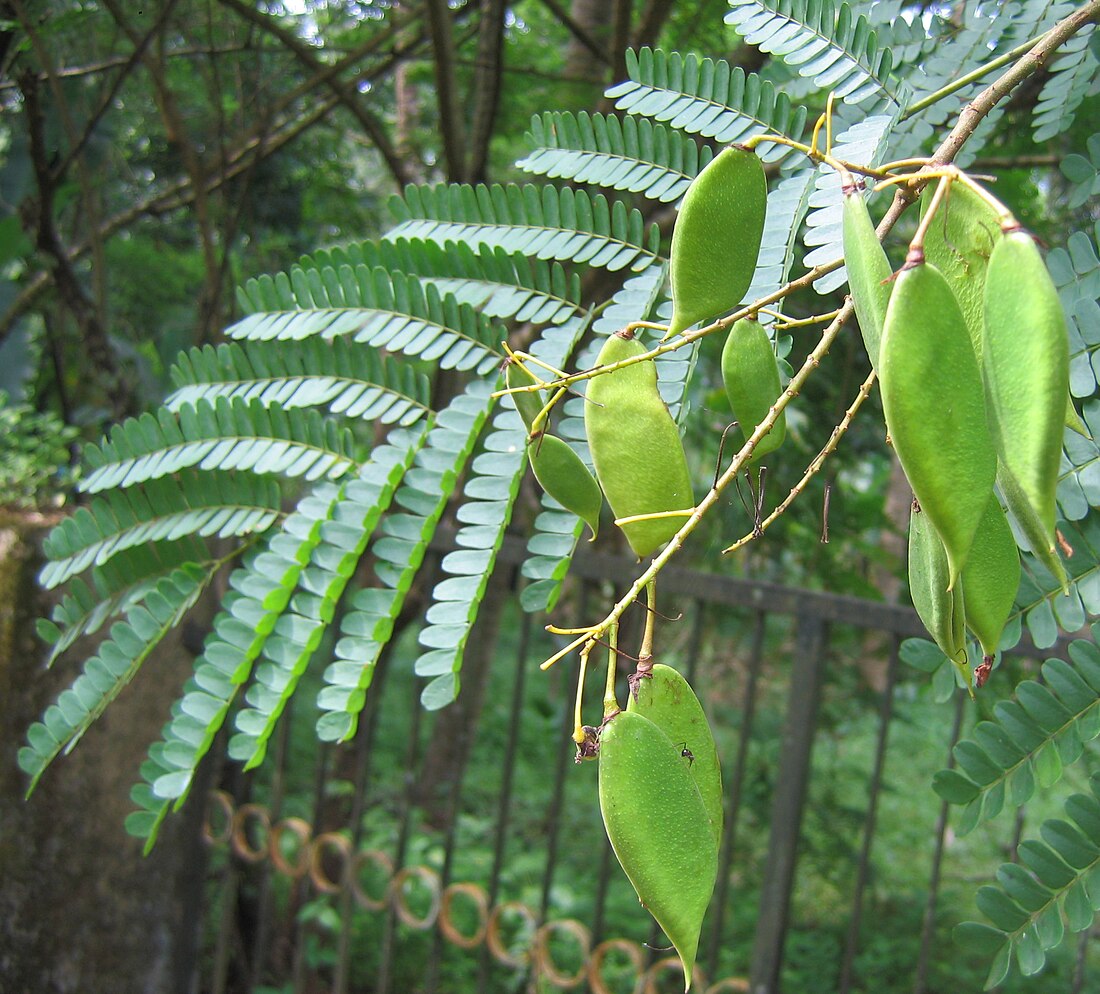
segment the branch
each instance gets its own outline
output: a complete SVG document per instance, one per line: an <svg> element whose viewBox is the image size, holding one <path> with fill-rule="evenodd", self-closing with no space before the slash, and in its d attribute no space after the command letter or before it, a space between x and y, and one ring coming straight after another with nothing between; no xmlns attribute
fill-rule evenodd
<svg viewBox="0 0 1100 994"><path fill-rule="evenodd" d="M478 32L477 54L473 77L472 97L474 104L470 134L470 159L466 173L466 181L472 184L485 181L489 147L498 110L502 76L501 58L503 45L505 6L504 0L481 0L481 11Z"/></svg>
<svg viewBox="0 0 1100 994"><path fill-rule="evenodd" d="M433 53L433 63L439 119L439 126L448 179L453 182L460 181L465 174L465 160L463 134L464 129L455 70L455 47L450 10L447 0L427 0L426 6L429 31Z"/></svg>
<svg viewBox="0 0 1100 994"><path fill-rule="evenodd" d="M1000 77L964 108L956 125L934 155L927 168L932 169L953 162L958 153L984 117L1017 86L1044 67L1049 60L1062 45L1089 24L1100 20L1100 0L1092 0L1056 25Z"/></svg>
<svg viewBox="0 0 1100 994"><path fill-rule="evenodd" d="M280 25L274 18L242 0L220 0L221 4L275 38L309 70L320 78L339 101L355 118L380 153L398 186L402 187L411 181L409 170L394 148L380 120L365 105L353 82L339 81L332 75L323 74L325 66L315 54L315 50ZM391 25L387 33L396 30L399 25Z"/></svg>

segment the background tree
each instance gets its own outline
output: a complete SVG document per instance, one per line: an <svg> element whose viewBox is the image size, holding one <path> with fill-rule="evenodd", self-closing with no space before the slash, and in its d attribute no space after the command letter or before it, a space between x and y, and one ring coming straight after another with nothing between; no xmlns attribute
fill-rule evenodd
<svg viewBox="0 0 1100 994"><path fill-rule="evenodd" d="M1097 169L1086 139L1096 62L1089 44L1097 6L1030 2L1017 7L737 2L720 7L597 5L318 4L301 14L238 3L165 3L137 14L119 4L33 6L10 0L3 39L8 246L2 364L20 395L89 431L143 407L181 346L170 399L155 417L129 421L84 455L86 504L50 537L44 583L73 591L53 613L54 655L118 618L66 705L33 730L22 764L35 777L120 694L158 640L232 567L220 612L162 740L151 749L130 830L151 841L231 719L230 757L257 766L307 666L325 670L317 732L323 741L352 738L376 663L405 621L426 616L416 663L429 709L452 703L477 708L484 671L468 648L492 643L490 572L507 529L533 534L523 604L534 611L556 603L581 527L560 514L541 515L523 480L523 433L490 395L505 336L557 367L585 368L590 341L629 321L661 318L669 210L718 144L769 131L803 140L833 91L833 153L866 166L923 153L1004 173L1001 196L1052 244L1075 232L1050 260L1074 328L1075 395L1090 396L1092 238L1088 202ZM889 523L881 508L890 466L878 426L859 420L828 464L848 499L833 504L830 545L819 545L818 480L806 490L814 510L783 515L750 568L866 591ZM829 176L779 145L764 149L772 181L764 253L749 299L813 284L823 300L791 295L783 307L795 319L839 305L843 272L824 272L839 253ZM666 397L683 420L698 481L711 479L717 423L713 339L661 361ZM791 409L791 454L812 457L864 378L866 360L850 332L830 352L837 376L805 378L803 414ZM1090 442L1068 441L1062 503L1076 582L1092 575ZM1060 602L1048 576L1033 569L1019 601L1035 640L1050 645L1056 608L1065 626L1095 606L1087 583ZM409 188L385 232L376 208L406 182L506 180L522 171L576 184L489 188L439 184ZM427 545L453 525L462 549L435 578L419 570ZM794 329L776 344L795 372L829 347ZM985 784L945 779L944 792L971 805L971 818L993 817ZM583 107L606 82L620 120L558 110L527 121L541 106ZM745 34L721 36L759 75L716 61L714 16ZM729 540L728 524L698 529L692 551L705 559ZM1028 133L1067 166L1037 182ZM800 476L804 459L777 466L768 489L783 494ZM247 277L306 250L300 265L270 280ZM623 48L663 34L685 55ZM558 431L579 440L578 401L567 402ZM884 224L910 225L899 198Z"/></svg>

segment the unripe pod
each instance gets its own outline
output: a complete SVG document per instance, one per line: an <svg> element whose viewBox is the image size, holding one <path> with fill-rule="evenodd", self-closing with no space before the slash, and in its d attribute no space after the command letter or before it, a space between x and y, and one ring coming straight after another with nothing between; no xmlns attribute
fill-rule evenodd
<svg viewBox="0 0 1100 994"><path fill-rule="evenodd" d="M529 433L532 431L534 422L544 406L542 390L517 392L510 395ZM538 382L522 362L514 358L509 358L505 364L505 374L506 386L511 389L534 384Z"/></svg>
<svg viewBox="0 0 1100 994"><path fill-rule="evenodd" d="M865 200L855 187L845 187L842 220L844 258L851 295L862 337L873 369L878 369L882 332L891 289L892 268L872 223Z"/></svg>
<svg viewBox="0 0 1100 994"><path fill-rule="evenodd" d="M586 395L585 426L597 477L616 518L672 511L690 512L695 505L690 476L679 431L659 393L654 361L646 360L592 378ZM640 559L650 555L676 534L687 515L626 523L622 527L631 546ZM630 333L620 332L609 337L598 357L598 365L608 365L645 353L645 348Z"/></svg>
<svg viewBox="0 0 1100 994"><path fill-rule="evenodd" d="M1008 618L1012 610L1021 579L1021 571L1019 550L999 500L994 496L990 501L976 534L961 579L966 625L978 639L985 657L991 658L995 653Z"/></svg>
<svg viewBox="0 0 1100 994"><path fill-rule="evenodd" d="M699 321L716 318L738 306L751 285L759 253L766 211L767 187L762 164L754 151L734 144L721 152L696 176L685 193L673 231L670 255L670 276L674 312L665 338L677 335Z"/></svg>
<svg viewBox="0 0 1100 994"><path fill-rule="evenodd" d="M546 493L564 507L585 521L591 530L593 540L598 533L603 497L598 482L578 455L564 440L544 432L528 438L528 450L534 475Z"/></svg>
<svg viewBox="0 0 1100 994"><path fill-rule="evenodd" d="M717 875L718 848L708 817L707 809L681 751L658 726L638 712L623 711L608 720L601 731L599 761L599 797L605 827L617 857L640 898L675 947L683 965L687 991L697 953L700 930Z"/></svg>
<svg viewBox="0 0 1100 994"><path fill-rule="evenodd" d="M903 268L890 295L881 347L879 373L884 414L895 451L921 507L942 540L948 559L951 588L956 584L992 491L998 463L986 418L983 384L965 322L954 296L941 274L931 264L916 262Z"/></svg>
<svg viewBox="0 0 1100 994"><path fill-rule="evenodd" d="M1000 216L990 202L961 182L953 182L925 234L923 245L926 259L940 271L957 299L980 366L982 360L983 318L983 300L989 262L994 246L1001 238ZM930 184L921 197L921 215L925 214L935 190L935 184Z"/></svg>
<svg viewBox="0 0 1100 994"><path fill-rule="evenodd" d="M703 799L716 843L720 845L723 825L723 803L721 773L716 745L703 708L684 676L678 670L663 664L655 664L648 676L640 676L632 682L632 690L626 710L642 714L656 724L681 751L682 757L688 760L688 769Z"/></svg>
<svg viewBox="0 0 1100 994"><path fill-rule="evenodd" d="M947 590L950 579L947 556L938 534L919 505L915 503L910 516L908 543L908 575L911 600L923 624L941 651L954 663L960 664L966 660L963 590L962 584L957 584L953 590Z"/></svg>
<svg viewBox="0 0 1100 994"><path fill-rule="evenodd" d="M1052 555L1055 549L1056 497L1068 394L1068 337L1063 310L1056 290L1033 238L1018 229L1007 232L993 249L986 280L983 364L993 435L1005 473L1013 477L1041 526L1042 548Z"/></svg>
<svg viewBox="0 0 1100 994"><path fill-rule="evenodd" d="M782 391L777 361L768 334L756 319L746 318L733 323L721 356L721 368L724 386L733 413L745 438L749 438L757 426L768 414ZM779 447L785 439L785 412L782 412L769 433L758 442L751 459L755 461Z"/></svg>

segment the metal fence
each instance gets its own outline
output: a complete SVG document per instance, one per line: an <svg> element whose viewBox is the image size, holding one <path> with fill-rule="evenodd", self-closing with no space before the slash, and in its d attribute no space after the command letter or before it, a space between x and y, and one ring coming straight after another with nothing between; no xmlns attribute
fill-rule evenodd
<svg viewBox="0 0 1100 994"><path fill-rule="evenodd" d="M419 688L400 641L380 665L355 743L339 749L312 746L304 712L286 722L261 782L232 781L212 794L205 829L212 852L203 989L213 992L433 992L589 990L596 993L683 991L683 976L615 862L599 821L594 764L574 765L571 739L574 660L540 673L538 663L556 648L536 619L519 614L512 597L500 596L485 627L476 630L459 705L432 715L418 708ZM945 949L951 923L937 913L946 880L973 887L993 870L995 851L975 867L955 858L948 810L927 787L933 771L946 763L973 707L962 693L936 710L923 705L928 679L898 663L901 640L924 633L912 610L876 602L669 568L660 577L662 608L681 620L662 626L662 659L686 671L715 724L723 767L726 813L718 882L701 943L694 990L711 993L792 991L936 991L938 960L965 957L965 951ZM610 592L634 578L637 565L625 559L580 555L568 602L554 616L589 620L602 616ZM914 840L899 871L875 851L883 798ZM1085 991L1089 952L1087 932L1063 964L1067 990ZM874 975L884 942L902 949L900 975ZM924 883L900 896L907 909L898 915L892 884L900 871ZM997 843L1010 858L1023 826L1022 815ZM909 776L924 785L921 794L898 798L897 782ZM890 747L901 709L908 742ZM1015 654L1026 661L1050 655L1024 643ZM810 987L798 969L808 961L818 972ZM522 551L508 543L503 561L517 564ZM934 727L913 728L916 706Z"/></svg>

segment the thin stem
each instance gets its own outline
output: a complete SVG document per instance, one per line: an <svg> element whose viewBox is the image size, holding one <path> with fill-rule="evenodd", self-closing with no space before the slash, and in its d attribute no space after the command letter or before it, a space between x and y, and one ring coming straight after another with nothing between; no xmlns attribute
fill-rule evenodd
<svg viewBox="0 0 1100 994"><path fill-rule="evenodd" d="M641 645L635 673L640 676L650 673L653 667L653 653L655 626L657 614L656 609L656 575L646 583L646 598L648 607Z"/></svg>
<svg viewBox="0 0 1100 994"><path fill-rule="evenodd" d="M575 717L573 739L579 745L585 741L585 734L582 719L582 710L583 692L590 653L594 644L585 647L580 654L580 664L575 703Z"/></svg>
<svg viewBox="0 0 1100 994"><path fill-rule="evenodd" d="M711 334L729 329L735 322L758 312L768 304L779 300L798 290L808 287L821 277L839 268L843 263L839 260L815 267L778 290L757 300L726 317L706 327L684 333L671 342L659 344L649 351L609 364L602 365L567 375L543 385L531 384L496 391L492 396L497 397L512 393L530 392L549 387L566 387L578 382L634 364L655 359L661 355L675 351Z"/></svg>
<svg viewBox="0 0 1100 994"><path fill-rule="evenodd" d="M936 91L909 105L899 120L904 121L981 78L990 72L1003 66L1029 51L1049 35L1049 31L1024 43L962 76Z"/></svg>
<svg viewBox="0 0 1100 994"><path fill-rule="evenodd" d="M614 623L608 626L608 660L603 703L603 717L605 721L620 710L615 691L615 680L617 668L617 658L618 624Z"/></svg>
<svg viewBox="0 0 1100 994"><path fill-rule="evenodd" d="M732 553L760 536L779 517L804 489L810 480L820 469L829 455L837 448L841 439L848 429L857 412L869 395L876 378L876 374L873 369L860 387L856 397L845 413L838 425L834 428L829 440L808 466L803 476L771 514L750 532L722 551L723 555Z"/></svg>

